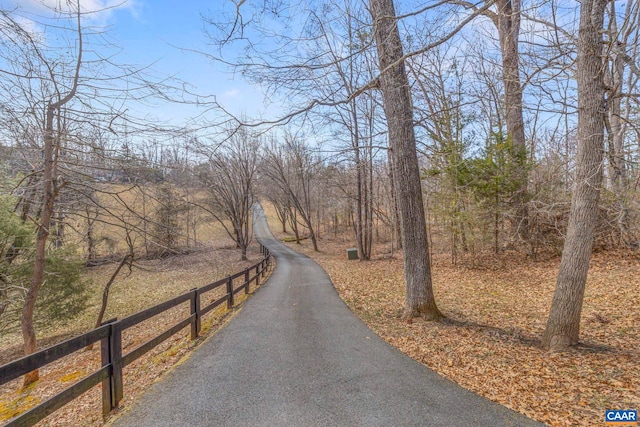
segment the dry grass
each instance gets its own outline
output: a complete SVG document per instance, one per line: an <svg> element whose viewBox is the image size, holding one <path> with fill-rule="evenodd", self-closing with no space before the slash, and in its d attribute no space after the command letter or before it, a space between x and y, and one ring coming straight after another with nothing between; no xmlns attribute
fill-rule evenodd
<svg viewBox="0 0 640 427"><path fill-rule="evenodd" d="M93 236L99 257L112 256L127 251L126 240L126 232L123 223L127 223L134 244L138 249L145 245L144 232L153 234L154 224L157 219L156 212L159 206L158 196L167 190L162 184L145 184L144 186L108 183L110 184L101 184L101 188L96 193L96 202L100 207L98 214L91 210L69 215L66 219L69 225L66 229L65 243L77 245L78 251L86 251L87 215L95 219L93 227ZM183 228L178 238L178 246L198 247L200 244L226 238L222 229L218 224L212 221L211 216L193 205L189 205L191 210L178 212ZM199 190L175 188L176 194L184 201L198 201L206 206L206 194ZM159 248L151 243L147 242L151 250ZM193 224L196 223L196 232L194 237ZM191 220L187 227L187 216Z"/></svg>
<svg viewBox="0 0 640 427"><path fill-rule="evenodd" d="M403 265L400 253L365 262L347 260L345 250L354 243L322 240L319 244L321 253L313 253L308 242L290 246L313 257L327 270L341 296L357 315L385 340L410 356L464 387L537 420L555 426L584 426L603 425L604 409L640 409L640 349L640 260L637 255L620 253L596 253L592 260L582 318L581 346L565 353L550 354L540 348L539 343L554 290L560 259L534 263L512 254L476 260L473 267L461 263L453 266L448 256L435 256L433 262L434 286L439 307L447 317L446 321L434 323L417 319L410 323L402 322L399 316L404 303ZM270 217L272 229L277 230L277 221ZM380 254L386 246L376 248Z"/></svg>
<svg viewBox="0 0 640 427"><path fill-rule="evenodd" d="M637 345L640 335L640 260L629 254L600 253L593 256L582 319L582 346L566 353L550 354L539 349L539 342L554 289L559 259L533 263L512 254L477 260L472 267L463 263L453 266L447 256L435 256L433 266L437 302L448 319L438 324L416 320L411 323L400 322L399 314L404 302L404 292L401 253L365 262L346 260L345 250L352 245L343 235L343 240L320 240L321 253L312 253L309 242L291 246L312 256L327 270L343 299L377 334L410 356L468 389L538 420L556 426L582 426L601 425L605 409L640 409L640 352ZM145 270L117 282L112 291L112 304L106 317L121 317L243 268L235 251L215 245L199 253L143 263ZM97 367L99 358L97 350L82 352L42 370L43 379L27 390L20 390L18 380L0 388L0 421L20 411L32 407ZM162 374L202 341L189 342L186 332L175 336L125 369L125 406ZM103 425L100 410L100 387L95 388L46 419L39 425ZM170 325L186 308L182 307L125 334L125 348L129 349ZM51 327L41 342L52 343L89 328L97 311L97 298L87 315L64 327ZM16 341L2 336L0 358L7 360L20 352ZM210 333L223 323L228 313L221 309L204 320ZM98 290L114 267L104 266L90 270ZM275 235L278 227L271 209L264 205ZM255 249L249 256L254 261L260 257ZM376 253L383 253L386 247L376 247Z"/></svg>
<svg viewBox="0 0 640 427"><path fill-rule="evenodd" d="M256 242L249 249L247 261L240 261L240 255L221 226L202 213L191 212L198 216L196 240L191 229L189 240L183 234L179 243L189 247L189 253L158 259L136 259L132 272L121 271L111 288L108 307L103 319L122 318L177 296L195 287L200 287L241 270L260 260L262 256ZM75 353L40 370L40 380L25 390L21 386L21 378L0 386L0 424L44 401L100 367L100 346L95 344L94 349ZM147 215L151 215L157 204L151 196L159 190L150 184L143 189L132 186L105 184L105 192L98 194L99 203L109 210L111 216L100 215L94 229L94 237L100 242L99 255L116 258L126 251L124 231L119 224L124 219L139 228L131 234L137 251L142 252L142 220L127 210L127 206L143 207ZM190 341L188 327L124 369L124 399L121 406L126 406L156 379L175 364L222 324L231 312L224 305L202 318L203 336L195 342ZM55 322L37 330L39 347L45 348L93 328L100 308L104 286L115 269L117 262L84 270L83 278L89 282L88 308L79 316L68 322ZM95 387L39 423L44 426L103 425L100 387ZM126 353L184 319L189 313L189 302L174 308L123 332L123 352ZM22 339L18 330L0 335L0 365L22 356ZM86 234L86 220L80 217L69 217L70 226L65 241L83 252L83 239ZM203 296L201 302L203 306L221 296L226 291L220 288ZM239 293L236 297L236 307L247 297ZM189 195L192 199L203 195L194 193Z"/></svg>
<svg viewBox="0 0 640 427"><path fill-rule="evenodd" d="M227 242L218 240L208 247L194 253L156 260L142 261L132 275L118 280L112 287L109 307L105 318L123 317L176 296L194 287L201 286L241 270L262 259L257 244L250 248L248 261L240 261L239 252L227 246ZM98 345L92 350L75 353L40 370L41 380L26 389L21 389L21 378L0 387L0 423L44 401L93 371L99 368L100 350ZM232 312L223 305L204 317L202 325L203 335L193 343L188 337L188 328L172 337L156 348L124 369L124 399L121 403L121 408L128 405L159 377L177 363L222 325ZM95 288L91 295L90 307L84 315L65 325L53 325L40 333L40 346L45 347L92 328L98 310L102 286L111 274L115 265L106 265L90 269L87 273L93 280ZM104 423L101 413L101 387L95 387L37 424L41 426L67 426L71 425L98 426ZM127 352L167 329L189 314L188 302L123 332L123 352ZM0 353L0 364L21 356L20 336L14 334L2 337L2 349ZM204 305L224 291L220 288L218 294L212 292L200 303ZM244 301L245 296L242 292L236 296L236 307Z"/></svg>
<svg viewBox="0 0 640 427"><path fill-rule="evenodd" d="M188 290L245 268L251 262L240 262L240 256L221 225L200 212L201 218L197 225L196 241L191 237L188 247L189 254L149 260L139 258L144 255L143 240L139 229L131 234L136 253L135 266L130 274L123 269L111 289L105 319L129 315ZM94 237L99 243L99 256L117 259L128 252L125 242L125 233L118 218L126 218L134 223L141 220L133 218L125 206L135 206L141 210L142 198L147 198L145 211L152 212L157 204L149 197L159 190L159 185L148 185L143 189L132 185L104 184L104 189L97 196L102 207L114 216L109 219L103 210L95 223ZM83 314L65 324L53 323L38 329L38 339L44 346L90 329L94 326L101 304L103 288L116 268L117 262L83 270L82 278L89 283L88 308ZM21 336L18 330L0 333L0 364L17 357L20 353ZM86 235L86 224L82 218L70 217L65 238L66 244L83 252L83 240ZM186 237L181 234L181 243L186 244ZM249 257L255 258L260 255L256 252ZM107 248L109 242L114 244Z"/></svg>

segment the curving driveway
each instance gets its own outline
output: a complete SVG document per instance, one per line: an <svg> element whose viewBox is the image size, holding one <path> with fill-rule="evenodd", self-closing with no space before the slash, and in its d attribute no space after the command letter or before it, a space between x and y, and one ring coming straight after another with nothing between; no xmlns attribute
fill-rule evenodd
<svg viewBox="0 0 640 427"><path fill-rule="evenodd" d="M277 266L271 277L228 325L202 345L189 359L151 387L130 409L114 421L115 426L439 426L453 427L476 426L537 426L542 425L504 407L465 390L404 355L380 339L349 310L339 297L326 273L312 260L286 247L274 238L269 230L261 206L254 210L254 229L258 238L276 258Z"/></svg>

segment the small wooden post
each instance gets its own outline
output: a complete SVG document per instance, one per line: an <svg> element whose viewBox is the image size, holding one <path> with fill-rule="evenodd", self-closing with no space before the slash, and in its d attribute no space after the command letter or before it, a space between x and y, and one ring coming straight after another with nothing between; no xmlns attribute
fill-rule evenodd
<svg viewBox="0 0 640 427"><path fill-rule="evenodd" d="M227 292L229 296L229 298L227 301L227 308L230 309L234 306L233 282L233 279L230 277L229 276L227 283Z"/></svg>
<svg viewBox="0 0 640 427"><path fill-rule="evenodd" d="M245 271L244 279L245 283L245 293L246 295L249 291L250 285L249 278L250 274L248 269L246 270Z"/></svg>
<svg viewBox="0 0 640 427"><path fill-rule="evenodd" d="M191 325L191 340L197 339L200 333L201 329L201 324L200 301L200 294L197 288L194 288L191 290L192 294L190 302L190 311L191 315L195 314L195 318Z"/></svg>
<svg viewBox="0 0 640 427"><path fill-rule="evenodd" d="M112 330L110 348L110 357L112 365L112 407L113 409L117 408L123 397L122 346L122 329L119 321L112 323L111 330Z"/></svg>
<svg viewBox="0 0 640 427"><path fill-rule="evenodd" d="M260 265L257 265L255 270L256 280L256 287L260 285L260 270L259 272Z"/></svg>
<svg viewBox="0 0 640 427"><path fill-rule="evenodd" d="M111 411L117 407L117 403L115 401L116 394L114 388L114 356L115 352L113 347L114 343L114 324L117 323L117 318L113 318L102 323L102 325L109 325L109 330L107 336L101 340L101 366L111 365L109 371L109 375L102 383L102 407L103 417L106 417Z"/></svg>
<svg viewBox="0 0 640 427"><path fill-rule="evenodd" d="M112 408L112 397L113 393L112 386L112 368L109 371L109 376L102 381L102 412L104 418L111 412ZM101 365L104 366L111 364L110 358L111 352L110 347L111 341L110 337L112 332L111 326L109 326L109 335L101 340Z"/></svg>

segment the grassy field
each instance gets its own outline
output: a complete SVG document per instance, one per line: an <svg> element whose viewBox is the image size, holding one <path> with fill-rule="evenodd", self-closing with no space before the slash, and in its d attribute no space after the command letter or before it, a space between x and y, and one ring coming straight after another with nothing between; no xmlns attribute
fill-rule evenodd
<svg viewBox="0 0 640 427"><path fill-rule="evenodd" d="M347 260L345 250L354 245L347 234L330 239L320 239L320 253L312 252L309 241L290 246L315 258L328 272L341 296L357 315L385 340L410 356L468 389L538 420L554 426L601 426L605 409L640 409L640 352L637 345L640 334L640 260L637 255L626 253L598 253L593 256L582 319L582 345L568 352L552 354L540 350L539 342L554 289L559 258L534 263L513 253L475 258L474 263L452 264L449 255L435 255L433 261L434 285L438 305L448 318L436 324L415 319L410 324L399 320L405 298L401 253L387 254L388 244L375 247L376 259L365 262ZM196 251L159 260L143 260L130 276L120 278L113 287L107 318L122 317L239 270L260 258L257 247L251 248L248 262L242 262L222 230L212 226ZM42 380L24 391L17 380L0 388L0 422L38 403L98 367L98 350L94 349L63 360L42 370ZM177 363L202 341L190 342L185 333L177 335L125 369L125 407L157 378ZM64 325L51 325L40 332L40 345L47 345L91 328L96 316L102 287L116 266L109 264L87 270L85 274L94 284L89 308L84 315ZM95 426L104 424L100 412L100 388L96 387L40 424L50 426L84 425ZM181 313L179 308L131 330L124 338L126 348L132 348L170 325ZM7 361L20 355L20 336L14 335L0 338L0 360ZM221 309L205 319L204 327L211 333L227 320L230 313ZM274 234L283 238L273 211L264 204Z"/></svg>
<svg viewBox="0 0 640 427"><path fill-rule="evenodd" d="M247 261L241 261L239 252L222 227L203 216L198 223L196 243L194 239L188 251L159 259L137 259L131 274L123 269L111 288L108 307L104 319L121 318L177 296L195 287L199 287L244 269L262 258L257 241L250 246ZM98 368L100 359L99 345L90 350L79 352L41 369L39 381L26 389L21 388L21 378L0 387L0 424L54 395ZM188 329L175 335L124 369L124 399L121 407L125 407L161 375L177 363L222 325L236 309L230 311L223 305L203 318L203 336L194 342L188 339ZM99 311L103 288L116 267L116 261L83 270L83 278L89 282L88 307L80 316L66 322L52 322L38 330L39 347L44 348L93 328ZM71 425L94 426L102 425L100 387L95 387L37 425L44 426L67 426ZM189 304L185 303L126 331L123 335L123 347L125 353L172 326L188 314ZM0 336L0 365L22 356L22 339L19 331ZM122 230L118 228L109 229L103 222L96 230L101 234L107 234L117 241ZM246 298L242 292L236 298L236 308ZM219 296L212 292L202 305ZM123 197L130 197L133 203L135 195L129 192ZM116 246L113 252L120 252L125 248Z"/></svg>
<svg viewBox="0 0 640 427"><path fill-rule="evenodd" d="M136 253L134 267L130 274L127 269L123 269L111 289L108 308L104 318L123 317L195 287L244 268L248 263L240 263L240 253L234 250L234 245L222 227L200 211L195 234L197 238L187 242L185 229L180 230L180 243L186 254L157 259L147 259L142 234L142 226L131 218L126 219L135 225L132 237ZM127 206L137 206L141 204L142 193L138 188L119 185L109 185L107 192L98 195L101 205L114 216L108 218L104 210L100 213L94 227L94 237L100 242L97 255L102 259L119 259L128 251L125 241L125 233L120 220L127 217ZM108 262L103 265L83 269L82 280L88 284L87 309L76 318L62 322L52 321L37 330L39 340L44 344L54 342L73 334L88 330L94 326L101 304L103 288L115 270L117 262ZM80 217L69 216L65 244L76 249L80 258L86 257L86 225ZM16 357L20 352L21 336L19 330L15 329L0 334L0 364ZM152 213L155 202L149 199L147 209ZM145 192L152 194L159 190L145 187Z"/></svg>
<svg viewBox="0 0 640 427"><path fill-rule="evenodd" d="M346 250L354 244L347 235L331 240L323 239L319 242L320 252L313 252L310 242L288 243L291 247L312 257L329 273L336 288L349 307L382 338L411 357L468 389L535 419L554 426L588 426L603 425L605 409L640 409L640 301L640 259L637 253L596 253L592 259L582 317L581 345L565 353L547 353L538 345L552 299L560 258L535 263L512 252L475 259L473 264L463 262L453 265L449 255L435 255L433 259L433 277L437 303L448 319L435 323L416 319L409 323L399 320L404 303L404 286L402 254L379 256L372 261L347 261ZM273 231L279 230L277 220L269 208L265 206ZM376 247L374 253L381 254L389 248L387 244Z"/></svg>
<svg viewBox="0 0 640 427"><path fill-rule="evenodd" d="M254 245L250 248L248 261L239 261L238 251L223 247L212 248L188 255L181 255L159 261L148 261L145 265L149 270L137 272L117 284L112 290L113 294L106 318L122 317L161 302L197 286L201 286L245 268L262 258L258 246ZM76 353L46 367L41 370L41 380L26 389L21 388L21 378L0 387L0 423L44 401L93 371L99 368L100 350L97 345L93 350ZM125 408L154 381L177 363L222 325L237 308L230 311L223 305L203 318L203 332L201 337L194 342L188 339L188 328L182 333L178 333L124 369L124 398L120 408ZM95 387L37 425L44 426L68 426L72 425L93 426L104 425L101 413L100 387ZM187 302L126 331L123 335L123 348L125 353L170 327L188 314L189 307ZM53 326L47 331L43 331L40 342L42 347L49 345L91 328L97 310L92 309L71 324ZM2 347L1 356L6 361L22 355L18 337L14 339L15 345ZM95 275L114 266L104 266L88 272ZM242 293L236 297L236 308L247 297Z"/></svg>
<svg viewBox="0 0 640 427"><path fill-rule="evenodd" d="M176 197L174 204L182 225L178 238L178 247L197 247L200 243L214 241L221 237L224 233L219 225L212 222L212 217L192 205L188 210L185 201L200 201L204 204L205 195L202 191L169 188L161 184L148 184L141 186L118 184L102 184L102 188L94 194L99 209L84 209L66 218L70 225L66 238L69 244L76 244L81 251L86 250L87 218L94 218L93 233L100 256L108 256L128 250L125 243L126 229L129 229L134 246L138 248L158 249L149 239L145 239L145 233L153 234L154 226L158 221L159 198L171 191Z"/></svg>

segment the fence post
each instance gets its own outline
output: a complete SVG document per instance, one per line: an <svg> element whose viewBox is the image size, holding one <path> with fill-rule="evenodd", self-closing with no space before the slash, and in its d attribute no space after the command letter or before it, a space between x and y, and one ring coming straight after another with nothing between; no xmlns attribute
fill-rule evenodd
<svg viewBox="0 0 640 427"><path fill-rule="evenodd" d="M122 329L119 321L116 321L111 324L110 349L110 357L112 365L112 408L116 409L123 397L122 346Z"/></svg>
<svg viewBox="0 0 640 427"><path fill-rule="evenodd" d="M233 282L233 280L230 276L227 281L227 293L229 294L229 298L227 301L227 308L230 309L233 307L234 303Z"/></svg>
<svg viewBox="0 0 640 427"><path fill-rule="evenodd" d="M109 326L107 337L101 339L101 366L110 365L107 378L102 381L102 407L103 417L106 417L111 411L117 407L119 402L122 398L122 378L121 355L121 332L120 325L117 318L114 318L101 323ZM116 369L116 361L120 361L119 370ZM119 384L116 380L118 371L120 378Z"/></svg>
<svg viewBox="0 0 640 427"><path fill-rule="evenodd" d="M260 267L258 264L255 269L256 283L256 287L260 285L260 273L259 269Z"/></svg>
<svg viewBox="0 0 640 427"><path fill-rule="evenodd" d="M200 294L198 288L194 288L191 290L192 294L190 302L190 309L191 315L195 315L195 319L191 324L191 340L197 339L200 333L201 329L201 324L200 301Z"/></svg>
<svg viewBox="0 0 640 427"><path fill-rule="evenodd" d="M113 369L111 365L109 372L109 376L102 381L102 412L104 418L114 409L112 406L112 397L113 393L112 386L112 375ZM107 337L103 338L101 341L101 366L105 366L111 364L110 355L111 357L111 341L112 327L109 325Z"/></svg>
<svg viewBox="0 0 640 427"><path fill-rule="evenodd" d="M244 279L245 283L245 293L246 295L249 291L250 285L249 277L250 275L248 269L246 270L245 271Z"/></svg>

